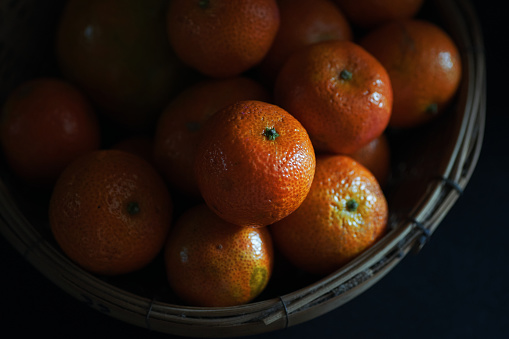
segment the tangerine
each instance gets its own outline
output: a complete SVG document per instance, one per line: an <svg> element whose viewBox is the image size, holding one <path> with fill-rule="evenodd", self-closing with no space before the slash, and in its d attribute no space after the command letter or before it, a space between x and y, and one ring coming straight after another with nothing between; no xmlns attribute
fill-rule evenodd
<svg viewBox="0 0 509 339"><path fill-rule="evenodd" d="M319 275L329 274L343 266L375 243L384 234L387 227L388 209L387 202L380 186L371 172L347 155L318 155L315 176L310 192L299 208L287 217L276 223L269 226L272 234L275 247L296 267L308 273Z"/></svg>
<svg viewBox="0 0 509 339"><path fill-rule="evenodd" d="M332 153L351 154L383 133L387 126L391 114L393 95L389 75L379 61L356 43L344 40L335 40L316 43L299 50L288 59L277 77L274 90L275 103L287 111L300 121L309 134L316 151L322 153Z"/></svg>
<svg viewBox="0 0 509 339"><path fill-rule="evenodd" d="M272 43L279 27L280 20L278 7L275 0L245 0L241 1L219 0L172 0L169 5L167 13L167 31L169 40L175 51L182 61L206 75L213 77L230 77L239 75L257 64L264 58Z"/></svg>
<svg viewBox="0 0 509 339"><path fill-rule="evenodd" d="M22 83L9 94L3 106L0 121L0 140L7 162L14 173L27 184L40 187L51 187L64 168L76 158L100 147L100 131L95 112L90 103L83 93L73 85L65 81L54 78L35 78Z"/></svg>
<svg viewBox="0 0 509 339"><path fill-rule="evenodd" d="M389 74L394 94L393 112L388 126L398 128L409 128L421 125L434 119L441 114L450 103L460 84L462 70L461 59L458 49L454 42L444 30L433 23L427 21L413 19L404 21L392 22L381 26L371 31L362 38L359 43L382 63Z"/></svg>
<svg viewBox="0 0 509 339"><path fill-rule="evenodd" d="M288 57L296 51L305 46L318 42L328 40L353 40L353 34L350 25L342 11L335 4L329 0L277 0L280 16L280 23L278 31L271 47L264 59L260 65L260 70L264 78L272 84L280 69Z"/></svg>
<svg viewBox="0 0 509 339"><path fill-rule="evenodd" d="M149 264L163 248L170 227L173 207L171 198L163 180L150 164L136 155L121 150L99 150L87 154L72 162L63 172L56 184L50 200L49 215L51 230L59 246L68 257L83 268L93 273L112 276L132 272Z"/></svg>
<svg viewBox="0 0 509 339"><path fill-rule="evenodd" d="M360 163L373 173L373 174L383 189L385 187L388 181L391 173L391 148L387 137L385 133L383 133L378 138L374 139L369 143L357 151L350 155L355 160Z"/></svg>
<svg viewBox="0 0 509 339"><path fill-rule="evenodd" d="M315 155L312 143L305 129L295 118L282 108L268 103L254 100L235 102L217 112L204 126L195 159L195 171L197 183L204 200L214 212L229 222L244 226L259 227L268 225L290 214L301 204L308 192L313 178L315 166Z"/></svg>
<svg viewBox="0 0 509 339"><path fill-rule="evenodd" d="M165 11L167 7L167 0L140 1L136 0L72 0L67 2L61 15L56 38L56 54L59 66L64 76L84 90L105 116L115 124L129 130L147 130L151 128L158 115L167 103L187 82L191 73L177 57L168 42L165 27Z"/></svg>
<svg viewBox="0 0 509 339"><path fill-rule="evenodd" d="M186 303L196 306L217 307L238 305L248 303L258 296L266 287L271 277L273 266L273 246L270 233L267 228L247 228L229 223L220 218L203 203L190 208L179 217L169 235L164 254L167 276L173 291Z"/></svg>
<svg viewBox="0 0 509 339"><path fill-rule="evenodd" d="M371 29L379 25L387 23L392 21L413 18L420 10L425 0L393 0L389 1L379 0L335 0L336 4L343 10L350 22L356 26L366 29Z"/></svg>
<svg viewBox="0 0 509 339"><path fill-rule="evenodd" d="M262 85L248 77L235 77L226 79L214 79L204 80L182 91L166 108L161 115L157 123L154 140L154 158L158 169L169 184L190 197L199 197L200 193L194 175L193 165L196 149L203 124L220 109L237 101L251 99L265 101L270 100L270 94Z"/></svg>

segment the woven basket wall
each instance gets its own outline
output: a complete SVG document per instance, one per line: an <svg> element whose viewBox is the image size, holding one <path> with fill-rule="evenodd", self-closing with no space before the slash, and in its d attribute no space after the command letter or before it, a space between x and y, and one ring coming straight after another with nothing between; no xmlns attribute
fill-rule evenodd
<svg viewBox="0 0 509 339"><path fill-rule="evenodd" d="M411 251L417 251L423 246L461 194L470 179L480 153L484 129L486 85L482 35L480 26L471 3L465 0L429 1L426 6L434 9L432 18L451 35L459 47L463 62L463 80L454 104L445 115L429 126L409 132L393 132L388 134L393 150L393 174L387 193L391 212L390 223L391 231L373 247L336 272L318 280L297 272L285 272L284 279L275 280L255 302L242 306L223 308L205 308L180 306L166 285L164 274L157 268L158 260L142 271L118 278L100 278L86 272L75 265L62 254L50 234L46 214L46 197L33 195L10 174L4 160L0 158L0 232L19 252L26 260L63 290L101 312L129 323L157 331L185 336L204 337L240 336L267 332L308 321L350 301L381 279ZM8 92L23 81L35 76L56 74L57 70L52 50L55 27L64 1L12 0L0 2L0 102L3 102Z"/></svg>

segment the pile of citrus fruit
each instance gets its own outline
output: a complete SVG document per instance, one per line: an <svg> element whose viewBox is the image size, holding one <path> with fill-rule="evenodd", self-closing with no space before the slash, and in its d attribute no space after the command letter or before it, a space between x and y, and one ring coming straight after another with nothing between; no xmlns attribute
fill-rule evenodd
<svg viewBox="0 0 509 339"><path fill-rule="evenodd" d="M290 266L312 275L322 276L334 272L374 244L387 232L388 206L384 191L391 174L390 146L385 133L390 129L409 129L426 124L444 112L456 93L461 77L461 60L455 43L439 26L418 16L424 1L326 0L68 0L55 35L55 54L59 72L52 78L30 79L12 91L1 109L0 139L4 157L12 172L30 188L50 191L48 218L53 236L63 252L85 270L103 276L121 275L139 270L162 256L169 287L186 305L223 306L245 304L258 297L271 281L276 256L283 256Z"/></svg>

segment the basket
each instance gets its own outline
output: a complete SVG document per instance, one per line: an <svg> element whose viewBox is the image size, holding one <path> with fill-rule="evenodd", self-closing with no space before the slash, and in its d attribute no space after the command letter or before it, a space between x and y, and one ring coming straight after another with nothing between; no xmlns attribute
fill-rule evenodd
<svg viewBox="0 0 509 339"><path fill-rule="evenodd" d="M486 101L486 78L481 29L472 4L465 0L438 0L425 3L426 8L433 8L433 19L451 35L459 47L463 62L463 79L453 105L448 112L426 127L408 132L392 132L388 134L393 150L393 174L387 194L390 208L390 230L384 238L338 271L319 279L296 272L282 272L286 279L273 280L265 292L253 302L242 306L217 308L189 307L179 305L166 287L164 275L157 268L159 258L149 267L131 275L115 278L97 277L79 268L61 252L51 236L46 215L46 197L34 196L15 179L2 158L0 185L0 232L25 259L61 289L100 312L128 323L163 333L196 337L226 337L252 335L281 329L311 320L352 300L386 275L410 252L421 249L464 190L473 172L479 156L483 139ZM3 102L8 92L23 81L35 76L54 74L56 67L50 46L60 11L65 1L12 0L0 2L0 98Z"/></svg>

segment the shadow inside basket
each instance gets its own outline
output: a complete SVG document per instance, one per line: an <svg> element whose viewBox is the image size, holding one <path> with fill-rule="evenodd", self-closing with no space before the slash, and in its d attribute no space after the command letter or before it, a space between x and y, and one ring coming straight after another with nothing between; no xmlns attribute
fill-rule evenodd
<svg viewBox="0 0 509 339"><path fill-rule="evenodd" d="M460 115L456 100L439 118L424 126L406 131L389 129L386 131L391 147L391 161L392 173L385 190L390 210L390 228L395 229L412 217L412 212L426 194L430 184L440 179L441 174L448 161L458 135ZM53 75L58 74L52 50L46 47L53 45L52 37L56 26L48 23L56 23L63 1L42 2L34 1L9 1L0 6L0 15L5 19L0 24L0 98L3 103L8 92L18 84L36 75ZM25 231L38 233L43 240L59 252L58 246L50 233L47 214L50 193L37 191L24 185L9 171L3 156L0 160L1 183L6 187L5 197L12 200L32 228ZM180 302L170 289L167 281L161 254L150 264L137 272L115 277L98 277L112 286L129 292L140 297L165 303L179 305ZM322 278L304 273L294 268L277 252L273 277L265 291L256 300L274 299L305 287ZM4 22L10 13L17 23ZM44 17L39 13L52 13ZM20 42L33 42L32 46ZM2 214L11 212L2 210Z"/></svg>

